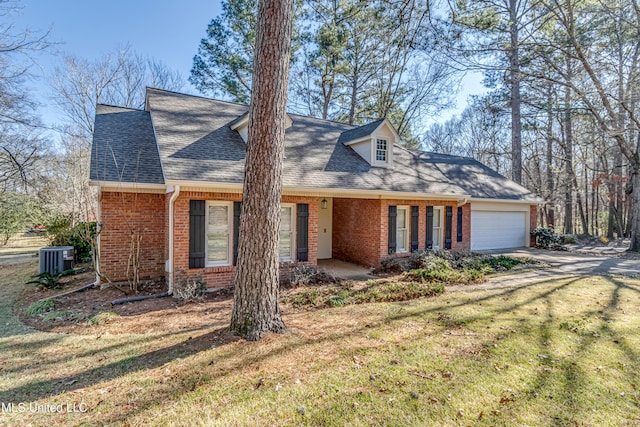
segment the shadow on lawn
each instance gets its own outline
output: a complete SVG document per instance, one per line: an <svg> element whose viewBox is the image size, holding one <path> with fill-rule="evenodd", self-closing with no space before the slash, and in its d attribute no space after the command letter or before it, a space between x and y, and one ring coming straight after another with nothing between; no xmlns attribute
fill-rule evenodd
<svg viewBox="0 0 640 427"><path fill-rule="evenodd" d="M168 401L174 401L184 394L211 383L233 371L256 365L270 358L294 353L300 347L334 341L400 320L453 309L471 304L478 304L498 299L504 300L519 293L552 283L559 279L551 279L524 285L511 289L495 291L484 297L455 304L442 304L423 310L389 316L377 323L355 327L340 333L329 333L317 338L313 337L296 340L278 340L275 348L255 354L247 354L247 348L243 347L243 357L238 357L234 364L225 370L212 369L202 366L202 370L188 370L170 379L170 386L159 388L152 393L145 394L136 401L135 407L127 406L111 412L101 422L118 422ZM33 401L54 396L60 393L91 386L129 374L159 367L178 358L183 358L210 349L213 343L218 347L240 339L231 336L223 327L189 340L144 354L137 357L131 357L69 376L58 377L45 381L32 382L15 388L0 391L0 401ZM525 300L504 305L498 309L489 308L480 315L466 317L461 319L464 325L490 319L495 316L507 313L537 301L543 301L546 309L546 319L540 324L534 323L539 329L537 345L542 356L539 361L540 372L530 387L528 399L533 399L544 392L553 380L546 368L551 366L553 360L562 358L550 351L549 343L555 337L551 327L553 320L553 305L552 294L568 287L581 278L570 278ZM560 423L573 413L574 397L584 384L584 373L569 361L563 361L559 366L564 372L567 387L564 391L565 400L557 413L550 415ZM617 345L636 363L639 355L621 337L617 337L605 323L600 330L614 338ZM629 289L640 292L637 288L612 279L608 279L615 287L610 301L606 309L612 311L617 309L620 289ZM581 338L582 347L577 356L588 351L594 340L586 336ZM496 401L496 409L501 408L501 403ZM33 347L36 353L40 348ZM46 346L47 341L41 343Z"/></svg>
<svg viewBox="0 0 640 427"><path fill-rule="evenodd" d="M68 376L62 376L43 381L32 382L22 386L0 391L0 402L22 401L27 400L32 401L57 395L64 392L75 390L90 386L128 374L161 366L178 358L183 358L211 348L213 343L227 343L240 339L229 335L225 329L218 329L192 339L191 338L171 346L155 350L139 356L133 356L76 374ZM34 353L41 349L34 347ZM125 343L116 345L120 347L126 345ZM98 349L94 352L100 352L104 349Z"/></svg>
<svg viewBox="0 0 640 427"><path fill-rule="evenodd" d="M19 387L0 391L0 401L28 400L33 401L57 395L63 392L75 390L120 377L128 374L158 367L178 358L183 358L211 348L212 343L221 344L239 340L238 338L230 336L226 329L221 328L193 339L187 340L169 347L160 349L135 357L131 357L88 370L74 375L54 378L44 381L32 382ZM367 326L363 326L343 333L336 333L324 336L319 339L309 338L298 341L293 345L284 341L282 345L266 353L262 353L258 356L245 358L234 368L241 369L242 367L258 363L262 360L289 352L294 352L297 348L313 343L329 342L342 339L346 336L364 331ZM377 325L369 325L373 327L378 326L408 317L412 317L428 313L462 306L469 303L460 303L444 307L439 306L416 313L391 316ZM511 294L540 284L525 285L516 289L511 289L475 300L476 303ZM33 345L34 353L46 346L48 341L42 340L43 347ZM157 394L145 404L148 406L158 402ZM559 288L568 285L562 285L542 294L547 295ZM139 412L144 405L140 400L137 406ZM516 304L504 309L504 311L514 310ZM126 419L126 414L121 414L120 420ZM175 379L179 385L184 382L179 379ZM175 396L176 390L172 390L172 395ZM481 320L480 316L472 320ZM216 377L212 377L209 381L213 381Z"/></svg>

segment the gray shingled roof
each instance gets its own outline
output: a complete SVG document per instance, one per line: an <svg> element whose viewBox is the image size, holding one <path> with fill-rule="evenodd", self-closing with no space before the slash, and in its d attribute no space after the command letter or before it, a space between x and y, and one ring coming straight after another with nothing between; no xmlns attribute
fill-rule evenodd
<svg viewBox="0 0 640 427"><path fill-rule="evenodd" d="M382 191L410 192L456 196L470 195L479 198L493 198L537 201L532 193L472 159L408 150L398 146L393 147L393 168L372 167L351 148L344 145L342 141L349 141L368 135L378 127L382 120L358 127L329 121L290 114L294 124L286 130L283 186ZM144 163L149 168L153 162L159 171L161 160L166 180L232 183L242 183L244 171L245 145L238 133L230 129L230 125L249 110L247 106L155 89L147 89L147 105L151 116L160 157L151 155ZM103 111L96 115L96 136L93 141L105 144L104 135L144 135L144 146L150 145L148 129L150 122L127 120L120 122L103 118ZM131 148L115 155L122 163L131 163ZM122 130L103 129L107 127L120 126ZM117 146L119 142L111 141L111 146ZM129 127L140 127L136 131Z"/></svg>
<svg viewBox="0 0 640 427"><path fill-rule="evenodd" d="M378 127L385 119L383 118L356 128L348 130L342 133L339 138L337 142L345 143L359 139L367 136L374 132Z"/></svg>
<svg viewBox="0 0 640 427"><path fill-rule="evenodd" d="M149 112L99 104L96 108L96 112L91 159L90 180L115 182L163 184L164 178Z"/></svg>

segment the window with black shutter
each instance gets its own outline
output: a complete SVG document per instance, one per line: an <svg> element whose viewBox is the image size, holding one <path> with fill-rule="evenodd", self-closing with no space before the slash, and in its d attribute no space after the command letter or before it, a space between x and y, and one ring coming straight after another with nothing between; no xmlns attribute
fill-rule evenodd
<svg viewBox="0 0 640 427"><path fill-rule="evenodd" d="M309 206L308 204L297 204L297 260L302 262L304 261L308 261L308 228Z"/></svg>
<svg viewBox="0 0 640 427"><path fill-rule="evenodd" d="M445 211L445 218L446 216L445 225L445 249L452 249L452 206L446 206Z"/></svg>
<svg viewBox="0 0 640 427"><path fill-rule="evenodd" d="M418 232L419 228L419 206L412 206L411 209L411 251L414 252L418 250L419 242Z"/></svg>
<svg viewBox="0 0 640 427"><path fill-rule="evenodd" d="M434 210L433 206L427 206L426 225L426 249L433 249L433 214Z"/></svg>
<svg viewBox="0 0 640 427"><path fill-rule="evenodd" d="M396 232L397 206L389 206L388 209L388 254L391 255L396 253L396 249L397 245L396 240Z"/></svg>
<svg viewBox="0 0 640 427"><path fill-rule="evenodd" d="M462 207L458 207L457 210L457 242L462 242L463 238L463 212Z"/></svg>
<svg viewBox="0 0 640 427"><path fill-rule="evenodd" d="M240 217L242 202L234 202L233 209L234 209L233 214L233 265L237 265L238 251L239 231L240 221Z"/></svg>
<svg viewBox="0 0 640 427"><path fill-rule="evenodd" d="M204 200L190 200L189 223L189 268L205 268L205 240L206 236L205 227L206 204Z"/></svg>

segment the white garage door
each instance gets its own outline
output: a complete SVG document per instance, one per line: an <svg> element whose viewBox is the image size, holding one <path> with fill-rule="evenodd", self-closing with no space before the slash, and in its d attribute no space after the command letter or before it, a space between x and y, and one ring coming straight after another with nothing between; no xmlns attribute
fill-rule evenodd
<svg viewBox="0 0 640 427"><path fill-rule="evenodd" d="M525 212L501 212L479 211L471 211L471 250L478 250L514 248L525 246Z"/></svg>

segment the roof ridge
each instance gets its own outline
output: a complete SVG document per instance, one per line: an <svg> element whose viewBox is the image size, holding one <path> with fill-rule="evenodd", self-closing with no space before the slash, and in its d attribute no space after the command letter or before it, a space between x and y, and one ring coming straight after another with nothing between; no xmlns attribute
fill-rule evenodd
<svg viewBox="0 0 640 427"><path fill-rule="evenodd" d="M238 106L249 107L247 104L240 103L213 98L203 95L190 94L159 88L148 86L145 88L149 90L174 94L179 96L196 98ZM384 120L384 118L380 119L361 125L355 125L330 119L326 119L297 113L287 112L290 116L301 117L307 119L312 119L318 121L337 124L346 126L350 126L353 128L348 130L356 129L359 127L365 126L378 121Z"/></svg>
<svg viewBox="0 0 640 427"><path fill-rule="evenodd" d="M462 156L437 152L417 149L413 149L405 147L402 147L406 150L413 153L429 154L433 154L441 156L449 157L454 158L466 159L474 161L481 163L476 159L472 157L466 156Z"/></svg>
<svg viewBox="0 0 640 427"><path fill-rule="evenodd" d="M249 105L240 103L212 98L203 95L189 94L180 92L164 89L147 86L146 88L147 92L149 90L168 93L184 97L198 98L210 101L220 102L233 105L245 107L249 108Z"/></svg>
<svg viewBox="0 0 640 427"><path fill-rule="evenodd" d="M114 108L124 109L141 112L145 112L145 110L132 107L128 107L110 104L102 103L96 103L96 110L98 106Z"/></svg>

